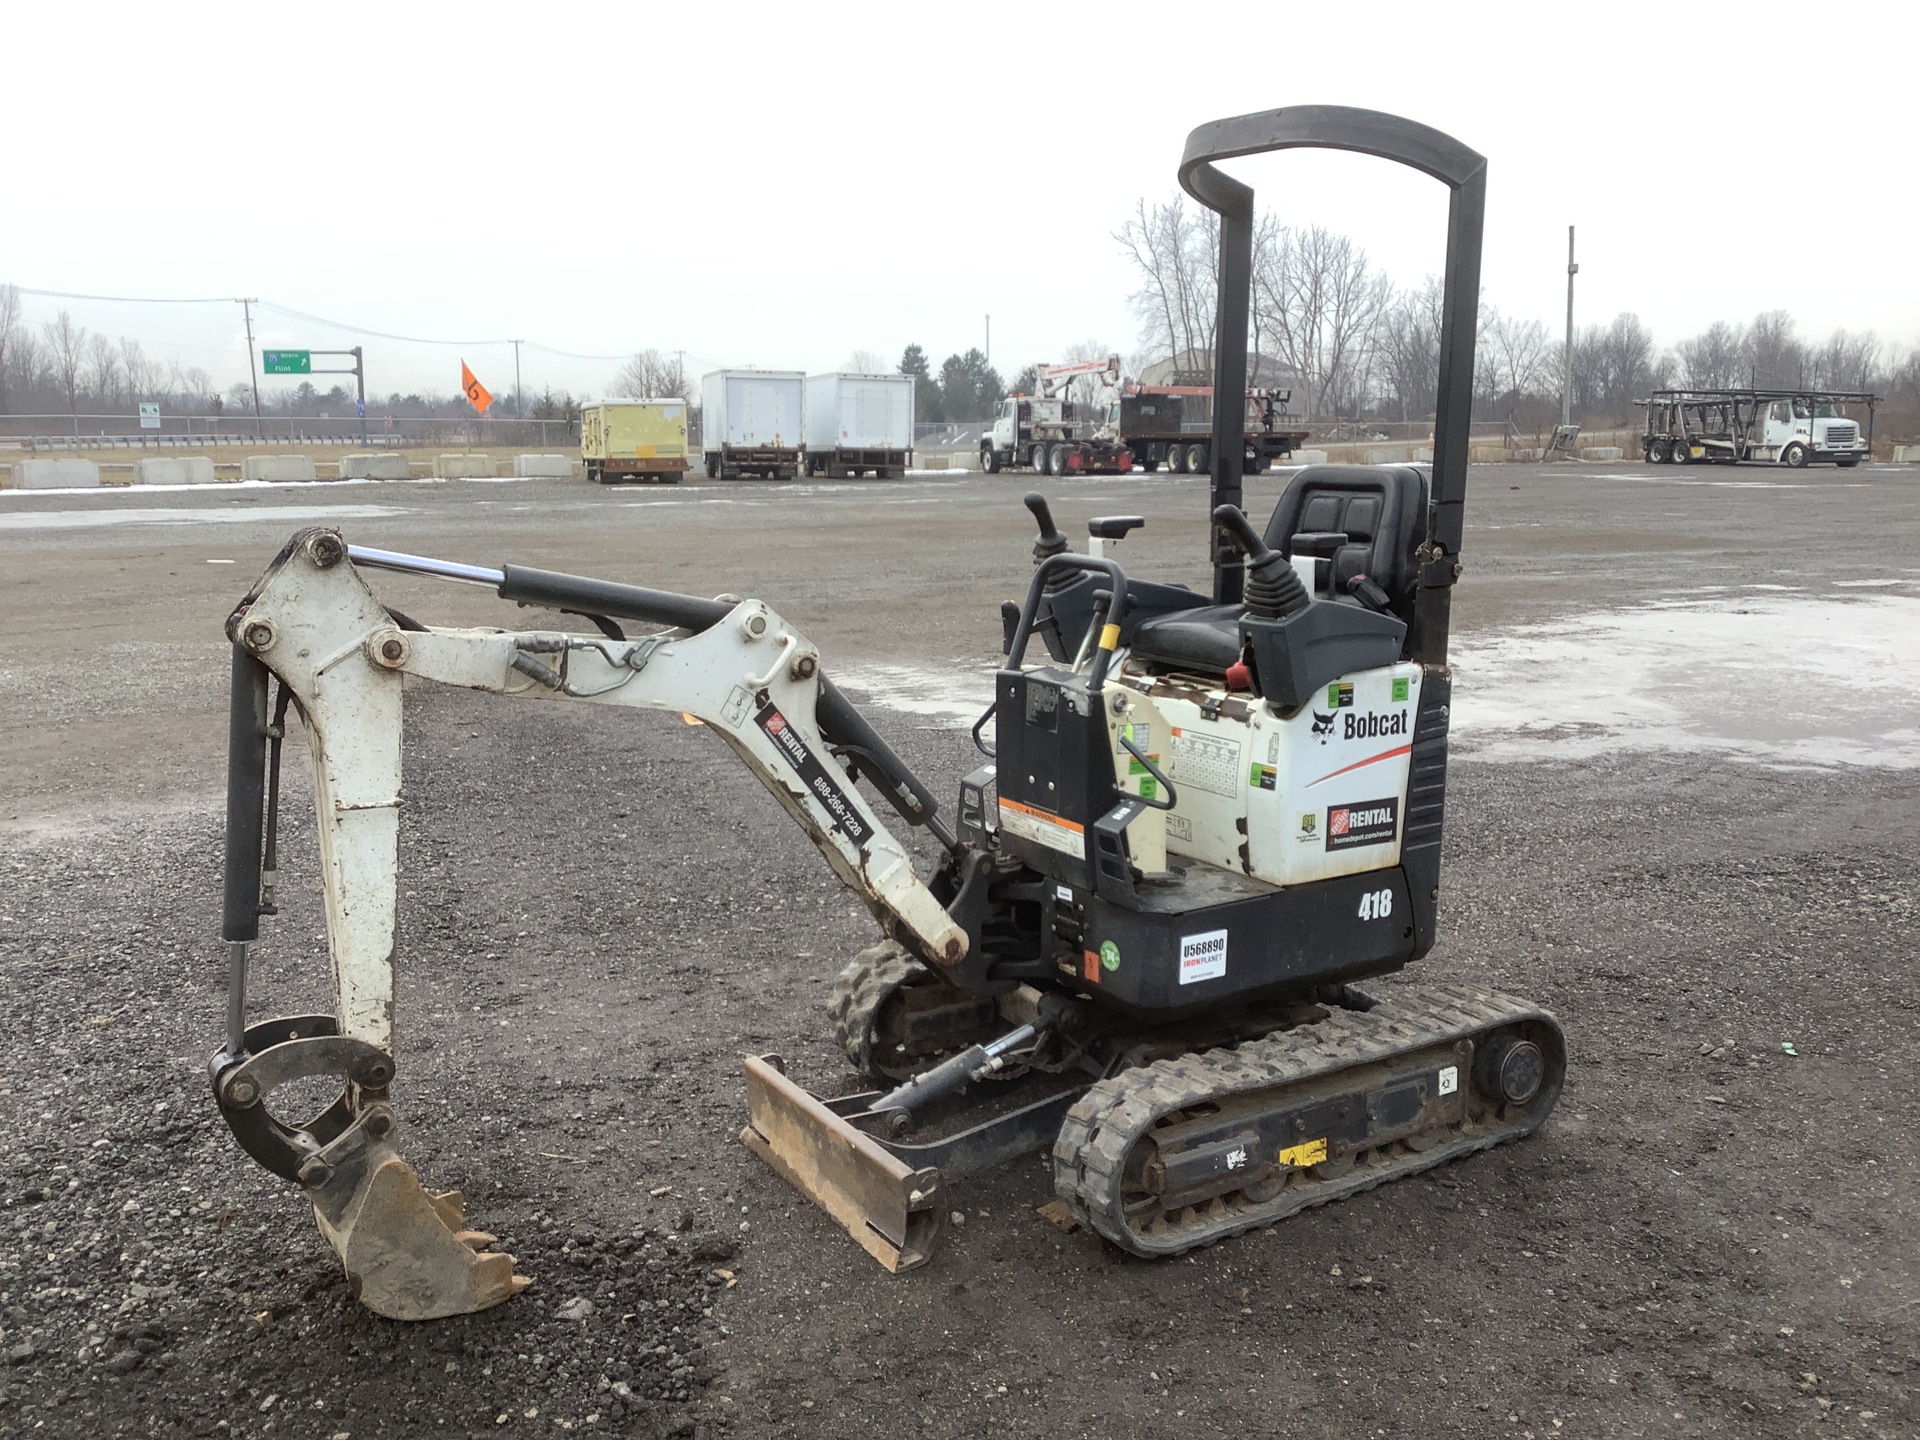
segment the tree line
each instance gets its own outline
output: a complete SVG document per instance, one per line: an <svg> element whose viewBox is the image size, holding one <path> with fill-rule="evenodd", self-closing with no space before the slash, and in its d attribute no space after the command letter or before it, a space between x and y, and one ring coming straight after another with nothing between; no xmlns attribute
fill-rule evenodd
<svg viewBox="0 0 1920 1440"><path fill-rule="evenodd" d="M1431 276L1411 288L1397 285L1350 238L1319 226L1285 227L1268 211L1256 220L1249 316L1251 372L1278 371L1295 378L1294 409L1314 419L1424 420L1430 416L1437 386L1442 282ZM1718 322L1667 350L1657 346L1647 324L1631 311L1575 330L1571 359L1571 403L1575 418L1592 427L1631 422L1634 402L1657 388L1746 386L1871 391L1884 396L1895 420L1920 425L1920 350L1885 344L1875 334L1837 330L1823 340L1802 339L1790 313L1773 309L1746 323ZM1140 287L1130 297L1145 349L1133 369L1148 361L1214 351L1219 218L1177 196L1162 204L1142 200L1114 237L1133 263ZM1483 302L1479 312L1475 374L1475 415L1538 431L1558 420L1564 377L1563 333Z"/></svg>

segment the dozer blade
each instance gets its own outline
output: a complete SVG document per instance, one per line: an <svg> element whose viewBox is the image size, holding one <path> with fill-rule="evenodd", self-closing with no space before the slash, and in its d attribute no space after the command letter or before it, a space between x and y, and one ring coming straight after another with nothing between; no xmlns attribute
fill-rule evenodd
<svg viewBox="0 0 1920 1440"><path fill-rule="evenodd" d="M943 1177L938 1169L914 1169L784 1075L778 1055L745 1058L749 1124L741 1133L742 1141L788 1181L840 1223L854 1239L892 1273L926 1264L943 1239L947 1217Z"/></svg>
<svg viewBox="0 0 1920 1440"><path fill-rule="evenodd" d="M428 1320L483 1310L507 1300L531 1283L515 1273L513 1256L485 1250L494 1237L465 1228L463 1197L457 1192L428 1195L412 1168L387 1145L372 1145L309 1191L320 1231L343 1260L353 1295L374 1312L396 1320Z"/></svg>

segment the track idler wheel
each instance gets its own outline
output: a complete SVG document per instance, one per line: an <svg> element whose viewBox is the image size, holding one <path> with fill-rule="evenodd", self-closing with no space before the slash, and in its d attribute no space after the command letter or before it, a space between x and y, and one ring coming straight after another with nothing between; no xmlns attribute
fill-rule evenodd
<svg viewBox="0 0 1920 1440"><path fill-rule="evenodd" d="M383 1050L340 1032L332 1016L299 1016L264 1021L247 1029L241 1054L216 1054L209 1068L216 1103L243 1150L270 1171L301 1186L313 1205L318 1228L342 1259L355 1298L382 1316L403 1320L431 1319L482 1310L512 1297L531 1282L515 1274L512 1256L486 1251L494 1237L465 1227L463 1200L458 1191L430 1195L391 1143L397 1124L386 1099L394 1062ZM336 1077L343 1085L338 1098L304 1126L274 1117L266 1104L272 1090L293 1080Z"/></svg>

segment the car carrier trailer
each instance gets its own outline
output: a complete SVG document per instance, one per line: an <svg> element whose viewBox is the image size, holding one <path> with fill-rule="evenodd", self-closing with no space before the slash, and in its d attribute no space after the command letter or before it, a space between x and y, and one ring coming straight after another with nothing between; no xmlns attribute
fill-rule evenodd
<svg viewBox="0 0 1920 1440"><path fill-rule="evenodd" d="M1707 462L1724 463L1755 462L1801 467L1814 463L1831 463L1849 469L1871 453L1874 408L1878 397L1870 393L1815 389L1729 389L1657 390L1636 404L1644 408L1643 456L1648 464ZM1864 435L1856 414L1848 414L1847 406L1866 408Z"/></svg>

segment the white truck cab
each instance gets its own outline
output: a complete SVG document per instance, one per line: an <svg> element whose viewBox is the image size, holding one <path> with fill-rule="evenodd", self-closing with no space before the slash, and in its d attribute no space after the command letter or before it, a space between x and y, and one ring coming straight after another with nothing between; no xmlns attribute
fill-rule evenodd
<svg viewBox="0 0 1920 1440"><path fill-rule="evenodd" d="M1829 397L1811 396L1773 399L1755 417L1752 428L1761 432L1756 438L1754 457L1796 466L1815 461L1831 461L1845 468L1856 464L1869 448L1858 423L1846 415L1840 402Z"/></svg>

